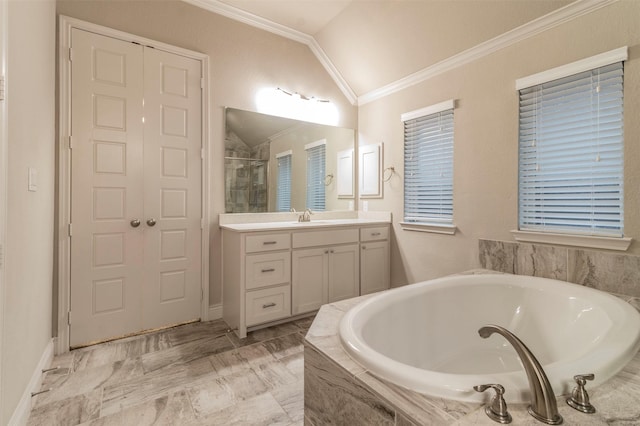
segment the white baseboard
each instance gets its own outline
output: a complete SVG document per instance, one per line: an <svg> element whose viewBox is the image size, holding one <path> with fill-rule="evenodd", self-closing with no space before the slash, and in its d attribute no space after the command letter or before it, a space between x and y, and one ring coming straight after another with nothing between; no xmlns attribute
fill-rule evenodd
<svg viewBox="0 0 640 426"><path fill-rule="evenodd" d="M29 417L32 405L31 404L32 397L30 393L39 391L42 383L43 374L42 370L49 368L52 362L54 354L54 339L51 339L45 348L40 360L36 367L28 384L8 424L10 426L21 426L26 425Z"/></svg>
<svg viewBox="0 0 640 426"><path fill-rule="evenodd" d="M208 318L209 321L219 319L223 318L222 317L222 305L220 304L218 305L214 305L209 307Z"/></svg>

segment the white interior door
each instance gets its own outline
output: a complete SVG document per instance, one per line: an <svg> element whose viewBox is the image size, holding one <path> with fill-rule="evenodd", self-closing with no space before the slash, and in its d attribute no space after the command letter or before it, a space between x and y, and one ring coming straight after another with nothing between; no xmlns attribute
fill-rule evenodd
<svg viewBox="0 0 640 426"><path fill-rule="evenodd" d="M70 347L200 318L201 293L201 70L199 61L73 28L71 39L73 56L71 67L71 128L72 140L71 163L71 258Z"/></svg>
<svg viewBox="0 0 640 426"><path fill-rule="evenodd" d="M133 227L130 221L143 218L143 181L142 177L143 145L143 65L142 46L75 29L72 33L72 59L71 218L72 227L71 244L70 346L75 346L131 333L140 330L143 272L143 226Z"/></svg>
<svg viewBox="0 0 640 426"><path fill-rule="evenodd" d="M144 201L145 217L145 255L146 283L144 291L144 302L143 327L149 329L184 322L200 318L201 285L201 193L202 136L201 109L201 61L145 47L144 63L145 73L144 177L145 187Z"/></svg>

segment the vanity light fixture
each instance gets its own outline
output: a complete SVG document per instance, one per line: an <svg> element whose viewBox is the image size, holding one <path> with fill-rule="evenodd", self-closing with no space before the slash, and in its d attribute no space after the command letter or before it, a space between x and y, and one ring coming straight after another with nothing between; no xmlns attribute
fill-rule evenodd
<svg viewBox="0 0 640 426"><path fill-rule="evenodd" d="M339 120L339 114L337 108L331 101L303 95L299 93L271 87L260 90L256 96L256 106L258 112L283 117L322 124L331 125L337 125Z"/></svg>
<svg viewBox="0 0 640 426"><path fill-rule="evenodd" d="M291 96L295 98L304 100L309 101L320 102L329 103L330 101L328 100L320 99L313 97L308 97L297 92L290 92L278 87L276 90L281 92L287 95Z"/></svg>

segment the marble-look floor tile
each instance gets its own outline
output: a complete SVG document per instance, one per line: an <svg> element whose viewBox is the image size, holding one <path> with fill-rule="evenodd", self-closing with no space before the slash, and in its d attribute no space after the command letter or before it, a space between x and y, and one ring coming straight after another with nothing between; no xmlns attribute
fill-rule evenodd
<svg viewBox="0 0 640 426"><path fill-rule="evenodd" d="M241 339L234 333L228 333L228 336L235 346L238 347L250 345L281 336L294 333L299 332L300 328L296 325L292 323L286 323L278 325L249 332L246 338Z"/></svg>
<svg viewBox="0 0 640 426"><path fill-rule="evenodd" d="M303 380L304 374L304 355L303 348L301 345L301 351L298 353L284 357L279 360L287 369L295 375L298 379Z"/></svg>
<svg viewBox="0 0 640 426"><path fill-rule="evenodd" d="M140 426L160 426L183 425L196 422L196 418L189 399L185 391L180 391L175 393L126 409L111 415L101 417L82 424L82 426L121 426L125 425Z"/></svg>
<svg viewBox="0 0 640 426"><path fill-rule="evenodd" d="M129 358L134 358L149 353L169 348L170 344L168 340L165 332L156 332L146 335L136 336L121 340L109 342L91 347L83 348L74 352L75 354L73 365L73 371L77 371L106 365Z"/></svg>
<svg viewBox="0 0 640 426"><path fill-rule="evenodd" d="M65 399L59 399L45 404L41 404L32 410L31 415L28 421L28 426L43 426L56 425L60 426L75 425L94 419L98 418L100 409L102 392L101 388L81 394Z"/></svg>
<svg viewBox="0 0 640 426"><path fill-rule="evenodd" d="M177 392L193 385L199 380L210 380L217 376L207 358L201 358L188 363L180 364L152 372L131 380L113 384L104 388L101 415L113 414L126 408L160 398L169 394Z"/></svg>
<svg viewBox="0 0 640 426"><path fill-rule="evenodd" d="M205 337L159 351L152 352L144 355L141 358L145 374L153 371L180 364L186 364L198 359L233 349L233 345L225 334L212 337Z"/></svg>
<svg viewBox="0 0 640 426"><path fill-rule="evenodd" d="M303 343L304 337L299 333L293 333L271 339L263 342L263 344L267 349L270 352L278 359L304 351L303 350Z"/></svg>
<svg viewBox="0 0 640 426"><path fill-rule="evenodd" d="M225 322L221 320L215 320L217 321L203 322L199 322L183 326L170 329L166 331L167 338L171 343L172 346L180 345L204 338L209 338L218 337L226 334L229 328Z"/></svg>
<svg viewBox="0 0 640 426"><path fill-rule="evenodd" d="M299 380L287 385L280 386L270 391L270 392L276 400L288 415L292 421L302 423L304 419L304 380Z"/></svg>
<svg viewBox="0 0 640 426"><path fill-rule="evenodd" d="M34 403L36 407L76 396L83 395L112 384L116 384L143 376L142 365L139 358L134 358L116 362L112 364L90 369L83 370L66 375L58 375L56 380L52 381L49 385L52 389L52 391L38 395Z"/></svg>
<svg viewBox="0 0 640 426"><path fill-rule="evenodd" d="M208 358L215 371L219 376L223 376L245 370L251 368L246 358L241 353L242 348L228 351L213 355Z"/></svg>
<svg viewBox="0 0 640 426"><path fill-rule="evenodd" d="M234 406L220 411L206 420L206 424L211 425L241 425L264 426L288 426L294 424L283 409L270 393L265 393L240 402Z"/></svg>
<svg viewBox="0 0 640 426"><path fill-rule="evenodd" d="M187 390L192 406L197 417L202 418L232 406L243 400L250 398L268 391L267 385L259 378L253 370L247 368L247 370L234 373L221 377L211 377L211 380L204 381L202 380L195 386L190 386Z"/></svg>

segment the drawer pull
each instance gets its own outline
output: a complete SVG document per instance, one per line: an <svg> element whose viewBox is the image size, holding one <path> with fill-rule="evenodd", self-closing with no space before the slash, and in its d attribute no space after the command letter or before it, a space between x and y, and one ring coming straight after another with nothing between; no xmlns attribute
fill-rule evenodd
<svg viewBox="0 0 640 426"><path fill-rule="evenodd" d="M276 306L276 303L272 303L274 302L268 304L264 304L263 303L262 308L265 309Z"/></svg>
<svg viewBox="0 0 640 426"><path fill-rule="evenodd" d="M264 273L270 272L274 272L276 270L273 268L270 268L266 269L262 269L261 272Z"/></svg>
<svg viewBox="0 0 640 426"><path fill-rule="evenodd" d="M379 232L375 232L371 233L371 236L379 236L382 234Z"/></svg>
<svg viewBox="0 0 640 426"><path fill-rule="evenodd" d="M272 245L277 244L277 241L265 241L264 240L263 245Z"/></svg>

